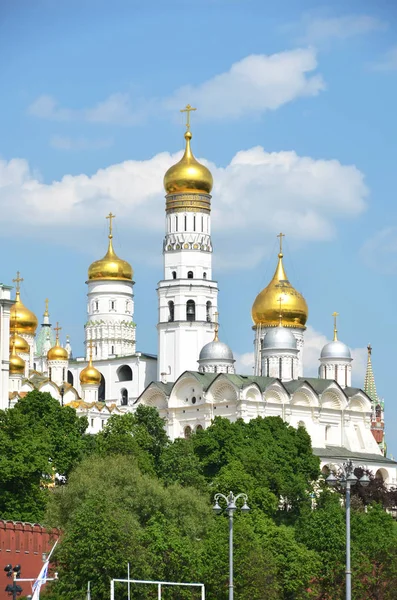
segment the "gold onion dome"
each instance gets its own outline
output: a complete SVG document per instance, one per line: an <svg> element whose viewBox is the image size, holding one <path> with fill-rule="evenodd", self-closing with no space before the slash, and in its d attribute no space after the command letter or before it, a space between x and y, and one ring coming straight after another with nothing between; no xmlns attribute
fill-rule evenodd
<svg viewBox="0 0 397 600"><path fill-rule="evenodd" d="M13 341L9 361L9 375L23 375L25 371L25 361L21 357L16 354L15 341L15 337L13 337Z"/></svg>
<svg viewBox="0 0 397 600"><path fill-rule="evenodd" d="M126 261L119 258L114 250L112 242L112 220L115 216L110 213L107 217L109 220L109 243L107 253L103 258L92 263L88 270L88 280L125 280L132 281L133 274L133 270L130 264Z"/></svg>
<svg viewBox="0 0 397 600"><path fill-rule="evenodd" d="M13 348L15 348L15 354L19 354L23 353L28 354L30 353L30 347L27 341L21 336L15 333L10 337L10 352L11 354Z"/></svg>
<svg viewBox="0 0 397 600"><path fill-rule="evenodd" d="M180 161L168 169L164 177L164 187L167 194L188 193L199 193L210 194L213 186L213 180L212 175L208 168L197 161L192 152L190 142L192 138L192 134L190 130L190 112L195 109L188 105L181 112L187 112L187 122L186 124L187 130L185 134L186 145L184 154Z"/></svg>
<svg viewBox="0 0 397 600"><path fill-rule="evenodd" d="M67 350L60 345L59 336L59 332L60 328L57 322L57 327L54 328L56 332L56 341L54 346L48 351L47 356L47 360L52 361L68 361L68 354Z"/></svg>
<svg viewBox="0 0 397 600"><path fill-rule="evenodd" d="M93 366L92 359L92 346L91 349L91 353L88 365L81 371L80 376L80 383L83 385L100 385L101 379L101 373Z"/></svg>
<svg viewBox="0 0 397 600"><path fill-rule="evenodd" d="M20 298L20 290L19 283L24 280L20 277L18 271L17 278L12 281L17 282L15 302L11 310L10 323L10 329L19 333L30 334L34 335L38 325L38 320L34 313L24 306Z"/></svg>
<svg viewBox="0 0 397 600"><path fill-rule="evenodd" d="M289 327L304 328L308 317L308 309L307 304L304 298L290 283L284 269L283 262L283 255L280 241L280 251L278 255L278 262L276 270L272 279L266 288L261 291L256 298L252 307L252 318L255 325L272 326L279 326L280 307L282 312L282 323L284 327Z"/></svg>

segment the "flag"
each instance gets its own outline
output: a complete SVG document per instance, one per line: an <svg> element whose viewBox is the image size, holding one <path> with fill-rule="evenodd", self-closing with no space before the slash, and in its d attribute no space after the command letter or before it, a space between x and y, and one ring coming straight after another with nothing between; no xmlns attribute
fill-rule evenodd
<svg viewBox="0 0 397 600"><path fill-rule="evenodd" d="M40 596L40 590L42 585L46 583L48 573L49 563L49 559L47 559L47 560L44 564L37 578L32 587L33 594L32 596L32 600L39 600Z"/></svg>

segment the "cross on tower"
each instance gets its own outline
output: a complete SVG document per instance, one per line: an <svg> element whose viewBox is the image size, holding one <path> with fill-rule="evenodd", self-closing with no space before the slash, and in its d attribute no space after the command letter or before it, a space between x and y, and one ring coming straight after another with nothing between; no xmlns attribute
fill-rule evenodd
<svg viewBox="0 0 397 600"><path fill-rule="evenodd" d="M56 337L59 342L59 332L62 328L59 326L59 322L57 322L56 324L56 328L55 326L54 329L56 332Z"/></svg>
<svg viewBox="0 0 397 600"><path fill-rule="evenodd" d="M372 352L372 348L371 344L368 344L367 348L368 352L369 357L370 356Z"/></svg>
<svg viewBox="0 0 397 600"><path fill-rule="evenodd" d="M109 219L109 238L113 237L112 236L112 227L113 229L112 221L115 217L116 216L111 213L113 212L110 212L106 219Z"/></svg>
<svg viewBox="0 0 397 600"><path fill-rule="evenodd" d="M192 107L189 103L185 108L180 110L181 114L182 113L186 112L187 114L186 121L186 125L187 131L190 131L190 114L192 111L196 111L197 109Z"/></svg>
<svg viewBox="0 0 397 600"><path fill-rule="evenodd" d="M285 234L284 234L280 232L277 236L279 239L280 248L279 251L281 255L282 253L282 247L283 241L283 237L285 237Z"/></svg>
<svg viewBox="0 0 397 600"><path fill-rule="evenodd" d="M334 341L337 341L337 317L339 316L339 312L338 314L336 311L332 313L332 315L334 318Z"/></svg>
<svg viewBox="0 0 397 600"><path fill-rule="evenodd" d="M92 361L93 349L94 345L92 339L91 339L87 342L87 346L89 350L89 357L90 361Z"/></svg>
<svg viewBox="0 0 397 600"><path fill-rule="evenodd" d="M215 328L214 333L215 331L214 341L218 341L219 325L218 318L219 314L217 311L214 313L215 321Z"/></svg>
<svg viewBox="0 0 397 600"><path fill-rule="evenodd" d="M45 300L45 315L48 315L49 301L49 300L47 297Z"/></svg>
<svg viewBox="0 0 397 600"><path fill-rule="evenodd" d="M282 316L283 318L282 311L282 306L283 298L284 297L280 296L278 301L279 303L279 311L280 309L279 316L279 324L282 325Z"/></svg>
<svg viewBox="0 0 397 600"><path fill-rule="evenodd" d="M20 273L21 272L17 271L17 277L12 281L16 283L16 292L20 293L20 283L24 281L24 279L20 277Z"/></svg>

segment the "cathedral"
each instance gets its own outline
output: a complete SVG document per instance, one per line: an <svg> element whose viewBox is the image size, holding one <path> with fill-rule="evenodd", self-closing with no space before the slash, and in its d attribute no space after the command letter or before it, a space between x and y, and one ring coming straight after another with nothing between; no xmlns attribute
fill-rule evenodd
<svg viewBox="0 0 397 600"><path fill-rule="evenodd" d="M283 264L283 234L279 234L280 246L273 277L252 304L254 363L252 376L235 373L235 361L232 350L219 339L218 314L218 287L212 271L211 210L213 180L210 171L194 157L191 147L190 111L194 110L188 104L184 155L165 174L165 235L163 243L164 277L158 284L158 356L136 350L136 325L134 321L134 284L132 266L117 255L113 240L113 213L107 215L109 225L108 246L104 257L89 265L87 277L87 321L84 328L85 357L74 357L69 339L62 345L59 325L52 326L47 300L40 328L36 315L23 304L20 285L23 280L18 272L15 280L15 299L11 299L12 286L0 285L0 350L2 361L0 384L0 408L11 407L33 389L48 392L63 405L71 406L88 418L88 432L95 433L102 429L111 415L134 411L140 404L155 407L163 417L169 438L188 437L193 431L208 428L216 415L232 420L271 416L279 416L293 427L304 427L311 436L313 449L325 470L348 459L370 470L389 485L397 485L397 463L387 458L384 431L384 403L377 395L369 345L367 371L363 389L352 387L353 359L349 347L339 339L335 312L333 339L324 346L319 357L318 378L304 377L303 359L308 307L305 299L290 283Z"/></svg>

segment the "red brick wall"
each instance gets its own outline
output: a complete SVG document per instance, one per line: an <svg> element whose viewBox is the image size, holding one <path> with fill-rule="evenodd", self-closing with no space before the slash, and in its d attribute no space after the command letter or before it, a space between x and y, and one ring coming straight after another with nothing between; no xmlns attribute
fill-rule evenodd
<svg viewBox="0 0 397 600"><path fill-rule="evenodd" d="M5 588L8 583L12 583L12 579L7 577L4 568L7 564L17 565L21 564L21 578L36 578L41 570L43 563L43 553L48 553L57 539L59 538L60 532L58 529L49 530L37 524L18 522L0 520L0 600L9 600L10 596L5 592ZM20 584L23 590L22 596L31 594L31 586L30 582L21 582Z"/></svg>

